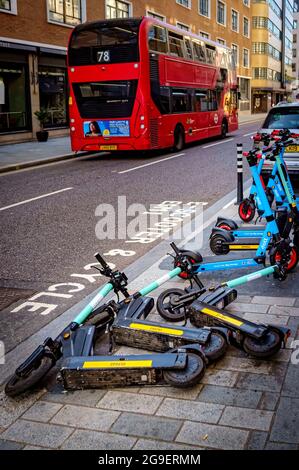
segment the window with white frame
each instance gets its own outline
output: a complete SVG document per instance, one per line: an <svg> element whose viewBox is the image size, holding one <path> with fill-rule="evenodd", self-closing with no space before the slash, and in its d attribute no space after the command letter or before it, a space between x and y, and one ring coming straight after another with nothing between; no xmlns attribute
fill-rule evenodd
<svg viewBox="0 0 299 470"><path fill-rule="evenodd" d="M234 32L238 32L239 30L239 14L236 10L232 9L231 12L231 28Z"/></svg>
<svg viewBox="0 0 299 470"><path fill-rule="evenodd" d="M243 67L248 68L249 68L249 50L245 48L243 50Z"/></svg>
<svg viewBox="0 0 299 470"><path fill-rule="evenodd" d="M226 41L225 40L221 38L217 38L216 40L219 44L224 45L226 45Z"/></svg>
<svg viewBox="0 0 299 470"><path fill-rule="evenodd" d="M132 15L131 14L131 6L130 2L125 1L121 0L106 0L106 17L107 19L120 18L127 18Z"/></svg>
<svg viewBox="0 0 299 470"><path fill-rule="evenodd" d="M191 9L191 0L176 0L176 3L187 8Z"/></svg>
<svg viewBox="0 0 299 470"><path fill-rule="evenodd" d="M250 0L243 0L243 4L248 7L250 7Z"/></svg>
<svg viewBox="0 0 299 470"><path fill-rule="evenodd" d="M249 38L250 34L249 29L249 22L248 18L244 16L243 21L243 34L244 36Z"/></svg>
<svg viewBox="0 0 299 470"><path fill-rule="evenodd" d="M176 26L181 29L185 31L190 31L190 26L187 25L183 23L177 22L176 21Z"/></svg>
<svg viewBox="0 0 299 470"><path fill-rule="evenodd" d="M151 11L147 11L147 16L161 21L165 21L166 19L166 17L157 13Z"/></svg>
<svg viewBox="0 0 299 470"><path fill-rule="evenodd" d="M234 59L235 64L238 65L239 63L239 52L238 45L234 44L232 44L232 47L231 47Z"/></svg>
<svg viewBox="0 0 299 470"><path fill-rule="evenodd" d="M83 13L83 3L85 7L85 1L79 0L48 0L48 17L49 21L53 22L67 25L74 26L80 23L85 20Z"/></svg>
<svg viewBox="0 0 299 470"><path fill-rule="evenodd" d="M200 15L210 18L210 0L199 0L199 11Z"/></svg>
<svg viewBox="0 0 299 470"><path fill-rule="evenodd" d="M0 12L4 12L8 13L17 14L17 0L0 0Z"/></svg>
<svg viewBox="0 0 299 470"><path fill-rule="evenodd" d="M203 32L204 31L199 31L199 35L204 38L209 39L210 37L209 33Z"/></svg>
<svg viewBox="0 0 299 470"><path fill-rule="evenodd" d="M225 25L226 23L226 4L223 2L219 0L217 0L217 22L222 25Z"/></svg>

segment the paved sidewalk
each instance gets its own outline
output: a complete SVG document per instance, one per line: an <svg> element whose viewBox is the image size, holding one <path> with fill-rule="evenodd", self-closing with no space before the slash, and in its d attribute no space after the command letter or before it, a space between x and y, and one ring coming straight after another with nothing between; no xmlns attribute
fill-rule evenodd
<svg viewBox="0 0 299 470"><path fill-rule="evenodd" d="M49 162L58 161L70 158L76 158L76 155L71 151L70 137L61 137L59 138L50 138L46 143L40 143L36 141L4 145L0 146L0 173L37 165ZM248 116L241 116L239 120L240 124L250 122L262 121L266 115L250 115Z"/></svg>
<svg viewBox="0 0 299 470"><path fill-rule="evenodd" d="M99 450L126 449L150 450L217 449L262 449L299 450L299 365L291 365L291 344L294 339L298 340L299 314L299 298L292 295L291 285L298 283L298 271L284 283L278 284L272 278L266 279L258 291L258 283L254 282L239 290L238 300L229 308L256 322L288 325L292 330L292 337L287 347L271 360L266 361L250 359L242 352L231 347L223 359L207 369L201 384L187 390L180 390L169 387L152 387L124 389L66 392L52 382L46 387L16 400L8 399L2 391L0 398L1 403L0 424L0 449L95 449ZM153 265L130 284L130 290L135 291L151 280L163 274L170 264L170 258L166 257ZM167 284L154 293L157 297L160 292L170 287L182 287L183 281L177 280ZM230 217L235 215L236 207L231 205L223 214ZM123 347L118 351L136 354L139 350ZM162 321L155 311L150 318L155 321ZM206 229L203 237L207 241L210 228ZM205 243L202 254L209 255ZM202 281L210 285L206 277Z"/></svg>

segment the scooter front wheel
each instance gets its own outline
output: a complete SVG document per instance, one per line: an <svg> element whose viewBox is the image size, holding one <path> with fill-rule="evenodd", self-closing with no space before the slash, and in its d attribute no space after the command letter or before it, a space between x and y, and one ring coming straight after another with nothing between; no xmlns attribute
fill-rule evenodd
<svg viewBox="0 0 299 470"><path fill-rule="evenodd" d="M298 264L299 260L299 254L298 249L295 245L291 248L290 257L287 265L285 266L284 267L287 272L290 272L294 270ZM271 265L275 265L276 263L280 263L282 258L281 252L280 252L278 248L270 257L270 261Z"/></svg>
<svg viewBox="0 0 299 470"><path fill-rule="evenodd" d="M193 352L188 352L187 359L187 366L183 369L164 370L163 375L164 379L168 384L178 388L187 388L195 385L201 380L204 375L206 366L204 360L200 355Z"/></svg>
<svg viewBox="0 0 299 470"><path fill-rule="evenodd" d="M243 347L246 353L254 357L259 358L269 358L276 354L280 350L282 342L281 338L278 332L270 329L261 339L257 339L252 337L247 336L244 340Z"/></svg>
<svg viewBox="0 0 299 470"><path fill-rule="evenodd" d="M15 397L34 387L49 371L53 367L54 363L52 358L48 356L45 356L41 358L38 366L31 369L26 376L20 376L15 373L12 375L6 384L5 389L5 394L10 397Z"/></svg>
<svg viewBox="0 0 299 470"><path fill-rule="evenodd" d="M161 317L167 321L172 322L177 322L185 320L185 309L182 307L173 307L171 304L171 297L179 297L187 294L181 289L168 289L159 296L157 300L157 310Z"/></svg>
<svg viewBox="0 0 299 470"><path fill-rule="evenodd" d="M226 352L228 345L227 341L225 337L225 336L218 332L213 331L211 334L210 339L208 344L202 347L205 354L209 362L214 362L221 358Z"/></svg>
<svg viewBox="0 0 299 470"><path fill-rule="evenodd" d="M247 198L242 201L239 206L238 212L239 216L243 222L249 223L253 220L255 216L256 208L254 203L251 199Z"/></svg>

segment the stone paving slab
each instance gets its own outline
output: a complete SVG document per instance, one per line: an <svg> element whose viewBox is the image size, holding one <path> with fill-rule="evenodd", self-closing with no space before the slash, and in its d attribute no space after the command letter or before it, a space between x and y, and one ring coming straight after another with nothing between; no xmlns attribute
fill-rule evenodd
<svg viewBox="0 0 299 470"><path fill-rule="evenodd" d="M258 296L254 296L252 300L253 305L254 304L263 304L269 306L283 306L283 307L287 306L287 307L291 306L291 307L295 305L295 303L296 299L291 297L276 297Z"/></svg>
<svg viewBox="0 0 299 470"><path fill-rule="evenodd" d="M127 411L131 412L149 414L149 415L154 414L157 410L163 399L162 397L158 397L141 394L136 394L125 392L110 391L101 399L97 405L98 408L114 410L121 411Z"/></svg>
<svg viewBox="0 0 299 470"><path fill-rule="evenodd" d="M19 419L1 434L1 438L24 443L52 448L54 449L60 447L63 443L72 433L73 429L67 427L50 424L40 423Z"/></svg>
<svg viewBox="0 0 299 470"><path fill-rule="evenodd" d="M207 424L191 422L187 421L184 425L177 438L176 441L182 443L187 443L203 447L226 450L228 449L235 450L244 449L249 435L248 431L234 429L229 427L211 425Z"/></svg>
<svg viewBox="0 0 299 470"><path fill-rule="evenodd" d="M227 387L216 386L210 385L206 385L198 396L198 400L204 403L215 403L219 404L237 406L235 407L239 406L256 409L262 397L262 393L254 390L238 389L231 388Z"/></svg>
<svg viewBox="0 0 299 470"><path fill-rule="evenodd" d="M117 420L110 430L116 433L141 437L140 436L149 438L158 439L165 441L173 441L178 433L182 425L182 421L173 419L161 418L154 416L142 415L127 413L123 413Z"/></svg>
<svg viewBox="0 0 299 470"><path fill-rule="evenodd" d="M249 440L248 440L246 448L248 450L263 450L266 444L268 438L268 434L267 432L257 431L252 431L250 434Z"/></svg>
<svg viewBox="0 0 299 470"><path fill-rule="evenodd" d="M217 423L219 420L223 410L225 406L217 404L203 403L184 400L178 400L166 398L163 402L156 414L159 416L162 416L186 420L198 421L206 423Z"/></svg>
<svg viewBox="0 0 299 470"><path fill-rule="evenodd" d="M101 431L108 431L114 422L116 421L120 414L119 412L104 410L95 409L82 406L65 405L56 415L52 418L51 423L83 429L87 429Z"/></svg>
<svg viewBox="0 0 299 470"><path fill-rule="evenodd" d="M275 441L283 443L290 443L299 444L299 398L282 397L280 400L270 438L271 441Z"/></svg>
<svg viewBox="0 0 299 470"><path fill-rule="evenodd" d="M271 423L273 417L273 413L269 411L257 410L253 410L246 408L228 406L225 409L220 420L220 424L228 426L235 427L265 431L269 431Z"/></svg>
<svg viewBox="0 0 299 470"><path fill-rule="evenodd" d="M112 450L130 450L136 442L136 438L129 437L116 434L92 431L82 430L76 430L70 438L63 444L61 448L67 450L92 450L94 449L107 451Z"/></svg>
<svg viewBox="0 0 299 470"><path fill-rule="evenodd" d="M24 413L22 417L33 421L46 422L50 421L50 420L63 406L62 404L56 403L49 403L42 401L40 401L36 403Z"/></svg>
<svg viewBox="0 0 299 470"><path fill-rule="evenodd" d="M133 450L144 451L142 450L161 451L168 450L183 451L190 450L197 451L202 449L204 448L196 446L188 445L183 445L175 443L166 442L155 440L143 439L139 439L133 448Z"/></svg>

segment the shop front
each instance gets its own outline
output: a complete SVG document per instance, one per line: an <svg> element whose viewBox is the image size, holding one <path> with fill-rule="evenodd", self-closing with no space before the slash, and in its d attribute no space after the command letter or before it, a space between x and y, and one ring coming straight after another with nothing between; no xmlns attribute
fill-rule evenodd
<svg viewBox="0 0 299 470"><path fill-rule="evenodd" d="M44 127L50 132L50 136L68 135L67 77L66 58L66 49L54 49L7 42L0 42L0 144L4 143L31 140L36 138L35 134L39 129L39 124L34 114L41 109L47 110L48 118Z"/></svg>

